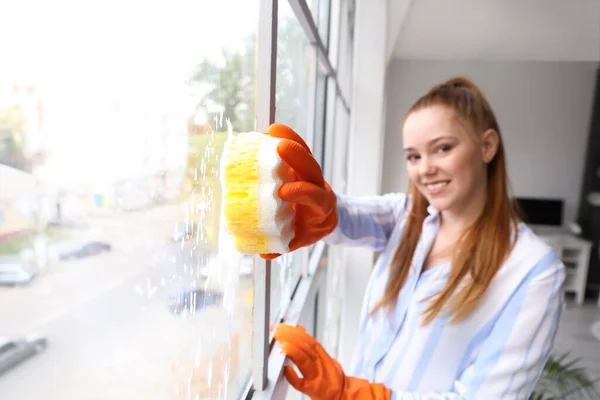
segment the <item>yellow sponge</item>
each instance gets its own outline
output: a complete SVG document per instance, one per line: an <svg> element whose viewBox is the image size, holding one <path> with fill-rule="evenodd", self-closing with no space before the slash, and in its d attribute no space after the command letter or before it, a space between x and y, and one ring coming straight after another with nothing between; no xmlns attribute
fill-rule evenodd
<svg viewBox="0 0 600 400"><path fill-rule="evenodd" d="M278 156L277 147L280 140L259 132L247 132L232 136L226 141L221 163L223 192L223 202L222 206L227 232L235 237L235 245L238 251L243 254L276 253L286 253L289 249L289 242L294 237L293 220L295 212L291 204L281 200L278 195L279 189L283 183L295 180L294 171Z"/></svg>

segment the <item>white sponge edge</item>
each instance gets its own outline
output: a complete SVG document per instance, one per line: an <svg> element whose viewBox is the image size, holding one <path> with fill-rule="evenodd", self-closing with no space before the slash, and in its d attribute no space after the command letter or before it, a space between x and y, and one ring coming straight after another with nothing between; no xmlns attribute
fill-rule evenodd
<svg viewBox="0 0 600 400"><path fill-rule="evenodd" d="M261 143L258 156L259 170L259 228L265 235L267 239L269 250L275 253L284 253L289 251L289 244L295 233L293 228L294 210L290 204L281 200L277 194L283 183L294 181L295 177L287 164L279 156L277 149L280 139L267 136Z"/></svg>

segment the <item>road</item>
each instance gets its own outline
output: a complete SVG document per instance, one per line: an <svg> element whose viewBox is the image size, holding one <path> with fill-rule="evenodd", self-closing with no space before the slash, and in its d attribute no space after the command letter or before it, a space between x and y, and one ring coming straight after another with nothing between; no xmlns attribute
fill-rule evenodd
<svg viewBox="0 0 600 400"><path fill-rule="evenodd" d="M227 398L234 398L239 387L249 372L251 333L251 303L247 302L252 289L251 277L241 278L233 327L222 307L205 307L192 315L176 315L169 306L172 295L192 286L204 287L206 281L197 274L197 255L187 246L171 242L168 236L173 230L177 215L177 207L163 207L142 212L123 214L95 221L93 230L84 235L109 242L113 251L88 258L63 262L45 269L26 287L0 288L0 336L34 334L48 338L48 349L0 377L0 395L1 399L22 400L43 399L47 400L192 399L200 398L191 393L215 394L225 389L218 387L225 379L207 368L220 369L231 360L232 375Z"/></svg>

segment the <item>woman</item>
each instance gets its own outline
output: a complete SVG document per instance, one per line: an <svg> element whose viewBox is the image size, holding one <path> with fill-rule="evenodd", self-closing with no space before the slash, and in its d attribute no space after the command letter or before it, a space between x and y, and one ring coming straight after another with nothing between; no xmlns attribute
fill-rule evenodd
<svg viewBox="0 0 600 400"><path fill-rule="evenodd" d="M554 252L518 219L508 194L504 151L498 123L485 97L473 83L459 77L434 87L415 103L406 116L403 126L404 151L410 182L409 193L363 198L336 196L315 171L312 163L307 167L306 145L291 133L285 136L296 144L281 145L280 154L299 172L300 182L283 186L280 196L297 204L303 222L298 222L296 248L318 240L331 231L324 240L331 244L366 245L381 252L367 287L351 374L346 375L341 368L303 328L279 324L274 337L282 343L282 349L304 376L300 379L291 367L286 367L285 375L292 386L315 399L528 399L552 348L563 305L562 285L565 278L564 267Z"/></svg>

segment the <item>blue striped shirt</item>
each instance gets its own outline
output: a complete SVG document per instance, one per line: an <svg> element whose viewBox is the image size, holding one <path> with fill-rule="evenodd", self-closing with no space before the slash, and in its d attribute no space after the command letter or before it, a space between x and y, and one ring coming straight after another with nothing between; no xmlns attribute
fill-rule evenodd
<svg viewBox="0 0 600 400"><path fill-rule="evenodd" d="M405 194L364 197L350 197L338 194L338 227L325 240L328 244L363 245L381 253L371 274L366 291L360 318L358 337L350 374L384 384L392 390L392 400L501 399L527 399L539 377L552 348L564 303L562 288L565 278L564 266L550 247L524 225L520 225L517 241L509 257L497 274L479 304L467 318L457 323L449 323L449 317L442 315L426 326L422 326L422 314L427 304L423 300L444 288L450 268L449 264L438 265L421 273L421 269L439 228L439 212L430 206L407 280L399 295L395 311L381 310L373 316L368 315L383 295L389 274L391 260L397 248L407 221L405 213L410 203Z"/></svg>

